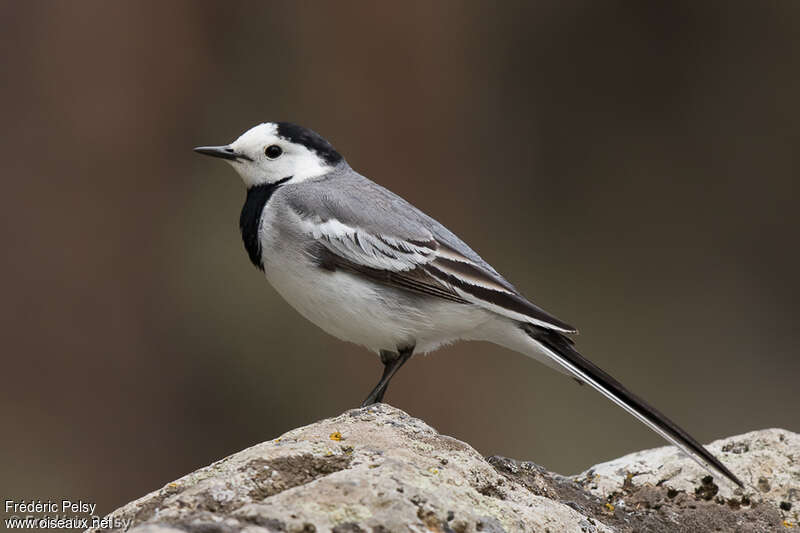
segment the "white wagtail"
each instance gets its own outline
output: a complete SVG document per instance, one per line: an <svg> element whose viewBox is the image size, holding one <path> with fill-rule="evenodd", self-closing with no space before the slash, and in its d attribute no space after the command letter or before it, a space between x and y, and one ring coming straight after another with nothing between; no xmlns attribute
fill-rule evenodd
<svg viewBox="0 0 800 533"><path fill-rule="evenodd" d="M392 377L413 353L426 353L458 340L482 340L501 345L536 359L590 385L708 469L718 471L740 486L742 481L689 434L576 351L568 335L577 330L526 299L490 265L448 229L400 197L354 171L329 142L311 130L284 121L257 124L229 145L197 147L194 151L227 160L240 175L248 189L240 217L240 230L251 263L263 271L274 288L302 315L332 336L364 346L379 355L384 369L380 380L361 406L381 402Z"/></svg>

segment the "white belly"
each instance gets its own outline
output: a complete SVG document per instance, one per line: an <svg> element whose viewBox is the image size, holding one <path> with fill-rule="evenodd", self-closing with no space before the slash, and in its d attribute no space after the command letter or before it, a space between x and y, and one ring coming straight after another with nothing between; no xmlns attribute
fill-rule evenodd
<svg viewBox="0 0 800 533"><path fill-rule="evenodd" d="M279 294L301 314L326 332L340 339L362 345L373 351L387 350L395 352L401 347L415 347L415 353L426 353L444 344L471 337L475 330L491 318L490 313L475 306L415 295L374 283L344 271L328 272L310 264L296 263L292 269L282 260L265 262L266 277Z"/></svg>

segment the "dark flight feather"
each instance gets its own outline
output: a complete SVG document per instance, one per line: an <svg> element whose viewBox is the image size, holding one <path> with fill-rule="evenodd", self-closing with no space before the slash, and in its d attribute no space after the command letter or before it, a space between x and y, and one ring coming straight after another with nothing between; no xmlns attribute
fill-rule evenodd
<svg viewBox="0 0 800 533"><path fill-rule="evenodd" d="M406 271L395 271L373 268L350 261L333 252L323 245L316 245L309 248L308 252L314 260L317 265L324 269L332 271L340 270L360 274L376 282L396 288L406 290L420 294L465 304L470 303L458 295L453 289L435 278L420 267Z"/></svg>

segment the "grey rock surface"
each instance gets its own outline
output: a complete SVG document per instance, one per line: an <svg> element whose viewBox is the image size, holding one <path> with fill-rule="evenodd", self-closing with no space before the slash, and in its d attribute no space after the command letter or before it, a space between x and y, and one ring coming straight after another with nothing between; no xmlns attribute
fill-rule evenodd
<svg viewBox="0 0 800 533"><path fill-rule="evenodd" d="M797 523L800 489L800 435L773 428L715 442L710 446L749 486L743 490L712 478L670 447L640 452L594 467L573 478L551 473L532 463L497 457L484 458L469 445L440 434L426 424L389 405L379 404L296 429L278 438L241 451L175 481L111 513L113 517L133 520L129 530L137 533L314 532L352 533L423 532L462 533L538 532L727 531L757 532L786 530Z"/></svg>

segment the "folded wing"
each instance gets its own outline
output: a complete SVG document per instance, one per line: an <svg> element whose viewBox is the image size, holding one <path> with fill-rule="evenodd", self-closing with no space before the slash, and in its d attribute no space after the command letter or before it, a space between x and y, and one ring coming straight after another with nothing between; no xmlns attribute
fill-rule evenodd
<svg viewBox="0 0 800 533"><path fill-rule="evenodd" d="M575 328L549 314L520 295L509 282L488 267L436 239L431 232L420 225L413 236L401 236L369 231L329 216L325 218L304 210L294 210L303 231L314 239L314 246L308 250L320 266L330 269L342 269L363 275L382 283L414 292L461 303L477 305L513 319L562 332L574 332Z"/></svg>

